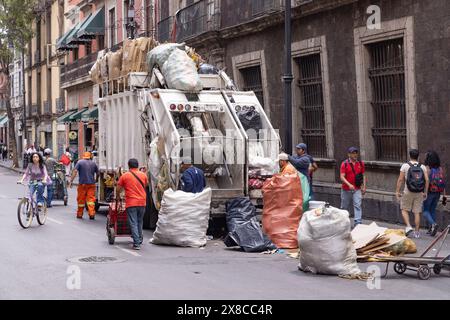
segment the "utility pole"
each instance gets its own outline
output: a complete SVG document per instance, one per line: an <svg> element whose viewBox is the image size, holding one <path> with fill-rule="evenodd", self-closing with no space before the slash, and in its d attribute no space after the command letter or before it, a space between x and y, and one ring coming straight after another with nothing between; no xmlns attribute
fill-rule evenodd
<svg viewBox="0 0 450 320"><path fill-rule="evenodd" d="M22 69L22 106L23 110L22 119L22 141L23 139L22 148L23 146L22 154L23 154L27 147L24 142L26 141L28 142L27 136L26 117L26 96L25 75L25 47L23 39L22 42L22 50L21 54L22 64L21 63Z"/></svg>
<svg viewBox="0 0 450 320"><path fill-rule="evenodd" d="M292 38L291 29L291 0L285 0L285 73L283 77L284 87L284 95L285 117L285 144L284 148L286 152L291 153L293 145L292 140L292 87L293 77L292 72L291 49L291 36Z"/></svg>

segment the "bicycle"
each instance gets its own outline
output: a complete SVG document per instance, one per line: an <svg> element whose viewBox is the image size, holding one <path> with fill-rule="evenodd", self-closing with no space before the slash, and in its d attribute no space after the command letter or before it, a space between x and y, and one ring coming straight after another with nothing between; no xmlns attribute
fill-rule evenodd
<svg viewBox="0 0 450 320"><path fill-rule="evenodd" d="M32 223L33 217L36 217L39 225L44 225L47 219L47 201L44 196L44 202L40 208L37 203L36 196L36 191L32 196L29 187L31 184L36 185L43 182L39 181L34 181L27 185L17 181L17 184L23 185L27 187L27 196L19 199L20 200L17 211L19 223L22 228L26 229L30 227Z"/></svg>

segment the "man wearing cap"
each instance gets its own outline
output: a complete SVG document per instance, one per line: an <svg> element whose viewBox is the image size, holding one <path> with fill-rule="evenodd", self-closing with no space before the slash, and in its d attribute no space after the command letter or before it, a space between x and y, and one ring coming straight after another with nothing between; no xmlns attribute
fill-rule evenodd
<svg viewBox="0 0 450 320"><path fill-rule="evenodd" d="M309 178L309 170L311 163L311 159L307 153L307 148L306 144L302 143L301 143L296 146L297 151L297 155L293 156L289 156L289 160L292 165L293 165L295 169Z"/></svg>
<svg viewBox="0 0 450 320"><path fill-rule="evenodd" d="M353 202L354 212L354 220L355 226L362 223L362 197L366 191L366 184L365 167L363 162L358 160L359 154L359 150L355 147L348 148L348 159L342 162L340 170L340 178L342 182L341 199L341 209L348 210L352 201Z"/></svg>
<svg viewBox="0 0 450 320"><path fill-rule="evenodd" d="M77 216L78 219L82 219L85 205L87 205L89 216L91 220L95 220L95 205L96 197L95 199L96 183L98 176L99 172L96 163L92 161L92 157L90 152L85 152L83 156L82 160L78 161L72 173L71 179L69 183L69 188L71 188L74 180L78 172L79 174L79 185L77 189L77 201L78 205Z"/></svg>
<svg viewBox="0 0 450 320"><path fill-rule="evenodd" d="M279 156L280 175L288 175L297 174L297 170L289 163L289 157L286 153L281 153Z"/></svg>

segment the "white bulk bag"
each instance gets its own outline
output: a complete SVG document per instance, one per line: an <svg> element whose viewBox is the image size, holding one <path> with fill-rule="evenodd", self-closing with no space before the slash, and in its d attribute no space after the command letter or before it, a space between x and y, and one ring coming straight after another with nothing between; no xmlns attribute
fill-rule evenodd
<svg viewBox="0 0 450 320"><path fill-rule="evenodd" d="M212 192L211 188L207 188L201 193L194 194L181 191L174 191L171 189L166 190L163 197L160 211L158 217L157 227L150 242L154 244L159 244L172 245L184 247L200 247L206 245L207 240L206 235L208 225Z"/></svg>
<svg viewBox="0 0 450 320"><path fill-rule="evenodd" d="M332 207L327 207L324 206L304 213L299 225L298 234L298 240L300 251L300 260L299 269L303 271L321 274L344 275L352 275L361 273L357 263L357 255L352 240L350 228L351 224L348 211L342 210Z"/></svg>
<svg viewBox="0 0 450 320"><path fill-rule="evenodd" d="M173 89L185 91L198 92L203 89L203 85L198 74L197 68L195 62L189 57L185 51L179 49L175 49L169 56L167 60L162 66L161 71L165 78L167 85L169 89Z"/></svg>

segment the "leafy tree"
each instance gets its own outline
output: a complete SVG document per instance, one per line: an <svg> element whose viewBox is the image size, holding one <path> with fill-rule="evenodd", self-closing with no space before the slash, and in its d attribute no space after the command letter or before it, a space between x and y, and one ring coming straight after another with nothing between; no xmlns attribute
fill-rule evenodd
<svg viewBox="0 0 450 320"><path fill-rule="evenodd" d="M12 148L14 166L18 168L18 154L15 136L15 124L13 114L11 108L10 95L11 89L9 64L13 62L14 56L14 50L22 52L33 36L32 23L35 17L34 10L39 2L36 0L0 0L0 99L5 101L9 123L9 135L8 139Z"/></svg>

